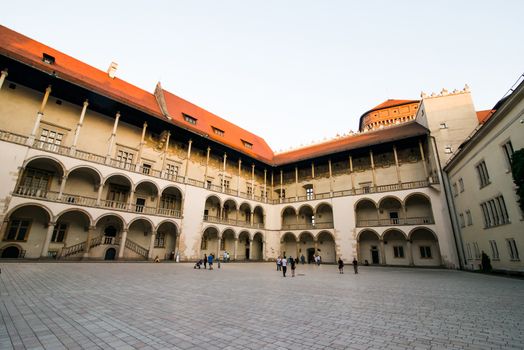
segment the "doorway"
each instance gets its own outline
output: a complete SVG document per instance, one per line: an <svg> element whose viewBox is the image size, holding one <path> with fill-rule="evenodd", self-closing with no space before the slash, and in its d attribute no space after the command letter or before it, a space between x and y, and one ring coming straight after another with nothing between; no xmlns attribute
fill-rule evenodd
<svg viewBox="0 0 524 350"><path fill-rule="evenodd" d="M379 264L379 251L377 247L378 246L372 246L371 249L372 264Z"/></svg>
<svg viewBox="0 0 524 350"><path fill-rule="evenodd" d="M249 256L250 252L250 249L248 248L245 249L245 255L246 253L245 258L247 260L249 260L250 254Z"/></svg>
<svg viewBox="0 0 524 350"><path fill-rule="evenodd" d="M19 257L20 251L16 246L11 246L6 248L2 251L2 252L1 258L4 258L15 259Z"/></svg>
<svg viewBox="0 0 524 350"><path fill-rule="evenodd" d="M115 260L116 254L116 249L112 248L108 248L110 249L107 249L105 255L104 260Z"/></svg>
<svg viewBox="0 0 524 350"><path fill-rule="evenodd" d="M308 264L314 262L315 248L308 248L307 251L307 260Z"/></svg>
<svg viewBox="0 0 524 350"><path fill-rule="evenodd" d="M392 211L393 212L389 212L390 222L391 224L395 224L393 225L399 224L399 217L398 212Z"/></svg>
<svg viewBox="0 0 524 350"><path fill-rule="evenodd" d="M141 213L145 210L144 209L146 203L146 200L143 198L136 198L136 202L135 211L139 213Z"/></svg>

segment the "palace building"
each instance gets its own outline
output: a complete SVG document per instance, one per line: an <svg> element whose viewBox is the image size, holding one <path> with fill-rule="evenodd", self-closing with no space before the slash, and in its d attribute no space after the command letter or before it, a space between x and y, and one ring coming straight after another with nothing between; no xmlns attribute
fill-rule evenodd
<svg viewBox="0 0 524 350"><path fill-rule="evenodd" d="M355 256L362 263L386 265L461 267L463 262L460 232L456 229L445 185L447 177L442 168L476 127L483 114L475 112L469 88L421 96L421 100L388 100L361 115L359 132L276 154L263 139L167 91L158 83L153 92L147 92L118 78L116 63L105 72L4 27L0 27L0 143L2 148L0 178L1 231L0 252L2 258L111 259L131 260L166 259L176 256L182 261L190 261L211 253L221 257L226 250L233 260L274 260L279 255L312 257L318 253L324 262L335 262L338 257L350 262Z"/></svg>

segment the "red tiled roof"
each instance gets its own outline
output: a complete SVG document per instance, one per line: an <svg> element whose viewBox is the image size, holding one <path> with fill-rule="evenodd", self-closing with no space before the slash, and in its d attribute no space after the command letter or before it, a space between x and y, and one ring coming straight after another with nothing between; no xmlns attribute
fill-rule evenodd
<svg viewBox="0 0 524 350"><path fill-rule="evenodd" d="M300 161L330 154L388 142L415 136L425 135L429 132L426 128L414 121L377 130L352 135L329 141L319 144L306 147L275 155L274 162L277 165L282 165L287 163Z"/></svg>
<svg viewBox="0 0 524 350"><path fill-rule="evenodd" d="M477 111L476 113L479 124L484 124L491 116L495 112L494 108L493 110L489 110Z"/></svg>
<svg viewBox="0 0 524 350"><path fill-rule="evenodd" d="M264 139L245 130L236 125L213 114L165 90L162 90L167 107L169 116L172 118L172 122L178 125L203 135L217 142L233 148L256 159L269 163L273 160L273 152ZM192 124L184 120L184 114L196 119L196 124ZM223 137L214 132L213 127L225 132ZM247 148L242 141L252 144L252 148Z"/></svg>
<svg viewBox="0 0 524 350"><path fill-rule="evenodd" d="M416 103L420 101L418 100L403 100L389 99L376 106L367 112L364 114L366 114L372 111L391 107L410 103Z"/></svg>
<svg viewBox="0 0 524 350"><path fill-rule="evenodd" d="M157 117L162 115L158 105L153 94L139 88L118 78L110 78L107 73L82 62L41 43L16 32L4 26L0 26L0 53L4 55L48 73L51 74L55 73L61 79L66 80L90 90L136 108ZM55 59L55 64L47 64L42 61L43 53L53 56Z"/></svg>

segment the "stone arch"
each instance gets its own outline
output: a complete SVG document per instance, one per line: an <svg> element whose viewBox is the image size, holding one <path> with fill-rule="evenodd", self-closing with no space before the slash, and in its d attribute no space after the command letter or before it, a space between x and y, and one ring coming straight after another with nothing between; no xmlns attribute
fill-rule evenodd
<svg viewBox="0 0 524 350"><path fill-rule="evenodd" d="M283 217L285 213L290 213L292 212L296 217L297 211L295 207L287 205L289 206L283 207L281 211L281 215L279 216Z"/></svg>
<svg viewBox="0 0 524 350"><path fill-rule="evenodd" d="M236 201L231 198L228 198L224 201L223 206L223 219L228 220L238 220L238 215L239 209Z"/></svg>
<svg viewBox="0 0 524 350"><path fill-rule="evenodd" d="M366 264L379 264L384 263L381 252L380 235L376 231L369 229L364 229L358 233L357 238L357 251L359 263L366 265Z"/></svg>
<svg viewBox="0 0 524 350"><path fill-rule="evenodd" d="M290 232L286 232L281 236L280 243L280 248L281 256L296 256L298 252L298 249L297 238L294 233Z"/></svg>
<svg viewBox="0 0 524 350"><path fill-rule="evenodd" d="M145 221L150 225L151 230L153 230L155 227L154 223L148 218L143 216L137 216L139 217L135 217L129 221L129 222L126 226L127 229L129 229L133 223L135 223L140 220Z"/></svg>
<svg viewBox="0 0 524 350"><path fill-rule="evenodd" d="M160 193L159 201L160 201L158 210L159 214L177 218L180 218L182 215L183 198L183 194L181 190L176 186L167 185L163 188Z"/></svg>
<svg viewBox="0 0 524 350"><path fill-rule="evenodd" d="M32 157L25 160L22 167L24 169L31 166L32 163L35 168L39 165L46 164L51 164L55 169L53 170L58 170L60 177L66 174L67 172L65 165L61 161L54 157L47 155L36 155Z"/></svg>
<svg viewBox="0 0 524 350"><path fill-rule="evenodd" d="M106 176L103 180L102 185L106 185L109 180L113 178L121 179L125 179L127 181L127 185L129 185L130 189L132 189L134 184L132 180L127 174L119 172L115 172Z"/></svg>
<svg viewBox="0 0 524 350"><path fill-rule="evenodd" d="M160 190L158 186L154 181L147 179L143 179L139 181L133 186L133 191L137 191L138 187L141 185L149 184L155 190L155 194L158 195L160 192Z"/></svg>
<svg viewBox="0 0 524 350"><path fill-rule="evenodd" d="M154 229L156 232L162 225L167 224L171 224L175 227L177 232L179 232L179 227L177 223L173 220L169 219L164 219L155 226Z"/></svg>
<svg viewBox="0 0 524 350"><path fill-rule="evenodd" d="M247 224L250 224L251 222L251 218L252 214L251 210L251 206L249 203L245 202L241 203L238 210L240 214L238 218L239 221L243 221Z"/></svg>
<svg viewBox="0 0 524 350"><path fill-rule="evenodd" d="M301 257L304 256L304 260L311 264L314 260L314 256L316 252L315 246L316 244L316 240L315 235L308 231L304 231L300 233L298 238L299 242L299 247L298 256L302 259Z"/></svg>
<svg viewBox="0 0 524 350"><path fill-rule="evenodd" d="M116 213L106 213L99 216L99 217L95 219L94 225L99 225L103 219L110 218L112 217L117 219L118 222L119 220L120 228L120 229L124 229L126 226L126 222L125 220L120 214Z"/></svg>
<svg viewBox="0 0 524 350"><path fill-rule="evenodd" d="M404 203L406 215L406 219L408 224L413 224L417 225L422 224L432 224L434 221L433 216L433 212L430 197L423 193L416 192L410 194L405 198Z"/></svg>
<svg viewBox="0 0 524 350"><path fill-rule="evenodd" d="M385 262L389 265L411 265L411 246L407 240L407 235L401 230L396 228L392 228L385 231L382 235L382 239L384 243L384 252Z"/></svg>
<svg viewBox="0 0 524 350"><path fill-rule="evenodd" d="M237 257L235 257L239 260L249 260L250 254L251 240L251 236L248 230L242 230L238 235L237 251L236 253Z"/></svg>
<svg viewBox="0 0 524 350"><path fill-rule="evenodd" d="M354 205L355 210L357 210L358 207L362 205L361 203L367 204L367 202L370 202L375 209L378 209L378 205L374 200L370 198L365 197L357 200Z"/></svg>
<svg viewBox="0 0 524 350"><path fill-rule="evenodd" d="M263 260L264 258L264 236L262 232L258 231L253 236L252 240L252 244L251 259L254 260Z"/></svg>
<svg viewBox="0 0 524 350"><path fill-rule="evenodd" d="M19 209L30 206L38 207L38 208L43 210L47 215L47 222L51 222L54 218L54 216L51 210L45 206L39 203L22 203L10 209L8 213L6 213L5 217L6 219L10 219L13 213Z"/></svg>
<svg viewBox="0 0 524 350"><path fill-rule="evenodd" d="M256 227L264 227L265 223L265 216L263 207L259 205L257 205L254 207L253 214L253 222Z"/></svg>
<svg viewBox="0 0 524 350"><path fill-rule="evenodd" d="M59 192L65 172L65 166L58 160L52 157L44 156L35 156L26 161L21 169L14 192L19 195L33 197L47 198L49 192Z"/></svg>
<svg viewBox="0 0 524 350"><path fill-rule="evenodd" d="M213 254L216 259L219 255L219 250L218 243L220 232L215 226L209 226L204 229L201 238L201 245L200 249L201 251L201 255L205 254L208 255Z"/></svg>
<svg viewBox="0 0 524 350"><path fill-rule="evenodd" d="M330 204L326 202L322 202L316 206L315 211L315 226L318 228L329 228L333 227L334 222L333 215L333 209Z"/></svg>
<svg viewBox="0 0 524 350"><path fill-rule="evenodd" d="M24 251L21 245L13 243L9 243L4 246L0 248L0 257L1 259L22 258L24 257L22 253Z"/></svg>
<svg viewBox="0 0 524 350"><path fill-rule="evenodd" d="M413 254L413 261L416 266L441 266L441 258L438 238L434 231L426 227L416 227L410 231L408 238L411 243Z"/></svg>
<svg viewBox="0 0 524 350"><path fill-rule="evenodd" d="M84 205L95 206L99 188L102 184L102 175L98 170L91 166L79 165L69 170L67 174L67 179L63 191L64 201L71 204L80 203ZM81 196L77 195L81 193Z"/></svg>
<svg viewBox="0 0 524 350"><path fill-rule="evenodd" d="M337 259L336 254L336 241L334 236L332 232L328 231L320 231L317 235L317 252L321 257L321 262L331 263L335 263Z"/></svg>
<svg viewBox="0 0 524 350"><path fill-rule="evenodd" d="M178 245L179 241L179 228L176 222L172 220L167 219L160 222L155 229L155 234L153 244L153 248L150 254L151 257L162 256L162 255L167 259L173 260L177 254L180 254Z"/></svg>
<svg viewBox="0 0 524 350"><path fill-rule="evenodd" d="M135 184L132 190L133 197L133 201L131 205L132 210L137 213L145 213L149 214L156 213L157 203L158 199L159 189L156 183L148 179L144 179Z"/></svg>
<svg viewBox="0 0 524 350"><path fill-rule="evenodd" d="M56 218L55 222L61 219L59 218L68 213L75 212L77 212L83 215L87 218L88 224L90 226L94 225L93 224L93 219L90 213L87 211L81 208L69 208L62 211L55 216Z"/></svg>
<svg viewBox="0 0 524 350"><path fill-rule="evenodd" d="M96 174L97 183L98 185L102 184L103 178L103 176L101 172L96 168L92 166L83 164L75 166L67 171L66 175L69 177L72 173L86 170L92 174Z"/></svg>
<svg viewBox="0 0 524 350"><path fill-rule="evenodd" d="M298 213L299 228L313 228L315 224L315 220L316 220L314 209L311 205L305 204L299 208Z"/></svg>
<svg viewBox="0 0 524 350"><path fill-rule="evenodd" d="M206 198L204 210L204 221L216 220L221 218L222 204L221 200L218 196L214 195L211 195Z"/></svg>
<svg viewBox="0 0 524 350"><path fill-rule="evenodd" d="M363 198L355 203L355 207L356 225L357 227L368 226L378 226L378 208L376 203L372 200L368 198Z"/></svg>

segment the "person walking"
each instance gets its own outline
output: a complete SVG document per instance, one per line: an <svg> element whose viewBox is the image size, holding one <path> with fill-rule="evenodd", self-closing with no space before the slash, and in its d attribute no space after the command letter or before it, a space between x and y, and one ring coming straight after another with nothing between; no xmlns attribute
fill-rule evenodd
<svg viewBox="0 0 524 350"><path fill-rule="evenodd" d="M206 258L208 258L209 270L212 270L213 268L213 260L214 258L212 254L211 254Z"/></svg>
<svg viewBox="0 0 524 350"><path fill-rule="evenodd" d="M282 260L280 256L278 256L276 262L277 267L277 271L281 271Z"/></svg>
<svg viewBox="0 0 524 350"><path fill-rule="evenodd" d="M291 264L290 262L291 267L290 265L291 269L292 277L295 277L296 262L295 260L291 258Z"/></svg>
<svg viewBox="0 0 524 350"><path fill-rule="evenodd" d="M287 260L285 254L284 256L281 260L281 264L283 275L283 277L286 277L287 265Z"/></svg>
<svg viewBox="0 0 524 350"><path fill-rule="evenodd" d="M203 265L204 263L204 269L207 269L207 264L208 258L206 254L204 254Z"/></svg>
<svg viewBox="0 0 524 350"><path fill-rule="evenodd" d="M358 274L358 260L357 262L356 258L354 258L352 263L354 268L354 273L357 274Z"/></svg>
<svg viewBox="0 0 524 350"><path fill-rule="evenodd" d="M343 261L341 258L342 257L339 257L338 262L339 273L341 274L345 273L343 271L344 266L344 262Z"/></svg>
<svg viewBox="0 0 524 350"><path fill-rule="evenodd" d="M304 265L305 263L305 256L302 254L300 258L301 264Z"/></svg>

